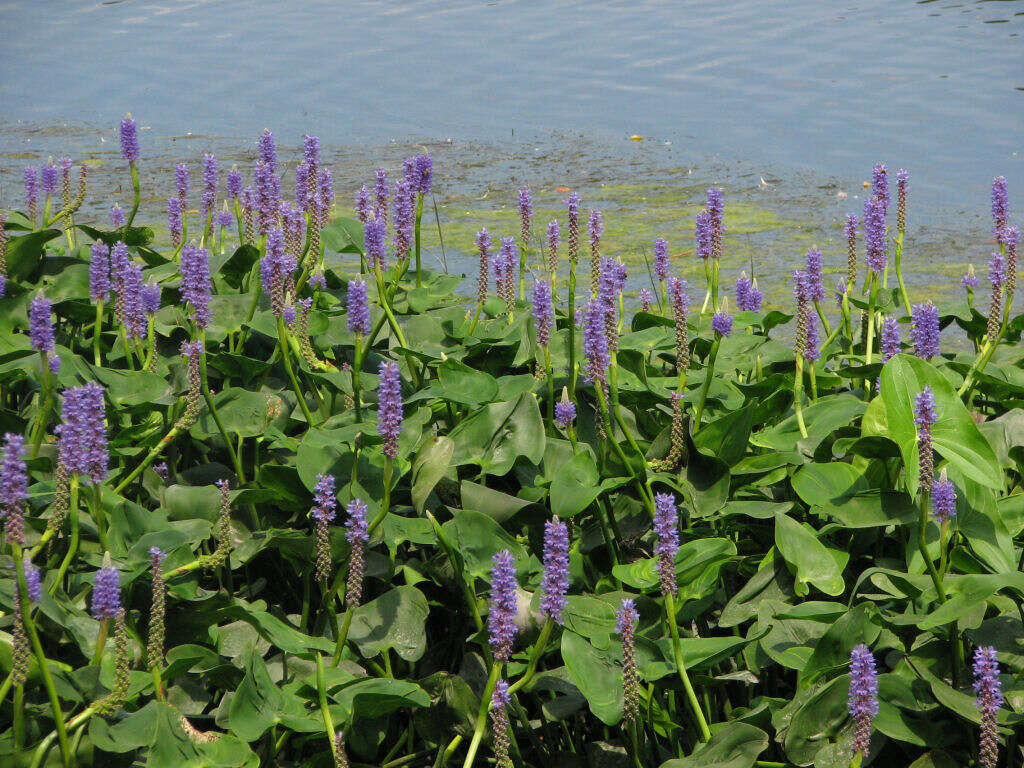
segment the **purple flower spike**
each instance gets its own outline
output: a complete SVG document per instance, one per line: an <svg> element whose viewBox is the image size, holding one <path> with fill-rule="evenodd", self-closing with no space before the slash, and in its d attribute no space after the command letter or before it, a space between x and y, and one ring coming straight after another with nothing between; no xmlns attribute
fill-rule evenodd
<svg viewBox="0 0 1024 768"><path fill-rule="evenodd" d="M357 498L350 501L346 507L346 512L348 516L346 523L346 537L350 544L354 543L358 541L364 544L369 541L368 526L366 517L367 513L367 506L361 499Z"/></svg>
<svg viewBox="0 0 1024 768"><path fill-rule="evenodd" d="M33 564L29 551L23 552L23 561L27 591L31 603L37 604L41 601L42 595L42 580L40 570Z"/></svg>
<svg viewBox="0 0 1024 768"><path fill-rule="evenodd" d="M852 287L856 281L857 273L857 261L856 240L858 220L855 214L849 213L846 217L844 223L844 232L847 242L847 253L848 257L847 268L846 283L847 287Z"/></svg>
<svg viewBox="0 0 1024 768"><path fill-rule="evenodd" d="M552 329L554 322L554 310L552 302L551 287L546 280L536 279L533 284L531 298L531 303L538 344L543 347L547 347L550 341Z"/></svg>
<svg viewBox="0 0 1024 768"><path fill-rule="evenodd" d="M948 480L934 482L932 490L932 515L940 524L949 520L956 515L956 491L953 482Z"/></svg>
<svg viewBox="0 0 1024 768"><path fill-rule="evenodd" d="M507 307L511 308L514 301L514 280L519 259L519 252L513 237L503 237L501 241L501 246L493 265L498 296L505 301Z"/></svg>
<svg viewBox="0 0 1024 768"><path fill-rule="evenodd" d="M59 181L59 169L50 162L40 168L40 186L43 193L48 196L56 193Z"/></svg>
<svg viewBox="0 0 1024 768"><path fill-rule="evenodd" d="M584 312L583 325L583 339L584 353L587 359L587 378L593 382L604 382L610 365L610 355L606 330L606 308L598 296L586 303Z"/></svg>
<svg viewBox="0 0 1024 768"><path fill-rule="evenodd" d="M1000 289L1005 285L1006 279L1006 275L1005 262L1001 254L994 252L991 257L988 263L988 276L993 289Z"/></svg>
<svg viewBox="0 0 1024 768"><path fill-rule="evenodd" d="M651 291L646 288L641 288L638 295L641 305L641 312L650 312L653 297Z"/></svg>
<svg viewBox="0 0 1024 768"><path fill-rule="evenodd" d="M393 242L396 258L400 261L408 258L414 241L414 211L413 198L414 192L407 180L403 179L395 182L393 203L394 213L394 220L393 227L394 231Z"/></svg>
<svg viewBox="0 0 1024 768"><path fill-rule="evenodd" d="M334 476L327 474L318 474L314 492L314 506L310 516L314 519L319 520L333 521L336 514L337 503Z"/></svg>
<svg viewBox="0 0 1024 768"><path fill-rule="evenodd" d="M654 241L654 272L659 281L663 282L668 279L669 271L669 253L667 240L663 238L659 238Z"/></svg>
<svg viewBox="0 0 1024 768"><path fill-rule="evenodd" d="M205 153L202 160L203 184L203 190L201 196L201 213L204 220L212 211L215 203L218 175L218 170L216 157L213 154Z"/></svg>
<svg viewBox="0 0 1024 768"><path fill-rule="evenodd" d="M969 265L968 270L961 279L961 282L964 288L968 290L973 290L979 286L979 280L974 270L973 265Z"/></svg>
<svg viewBox="0 0 1024 768"><path fill-rule="evenodd" d="M93 382L79 387L69 387L63 391L62 422L57 428L59 459L71 474L79 474L84 485L100 484L106 478L109 462L105 421L105 408L103 388Z"/></svg>
<svg viewBox="0 0 1024 768"><path fill-rule="evenodd" d="M234 168L227 172L226 182L228 198L232 200L238 200L241 195L243 181L241 172Z"/></svg>
<svg viewBox="0 0 1024 768"><path fill-rule="evenodd" d="M405 160L403 166L406 177L416 195L427 195L432 190L433 168L433 162L430 155L421 153Z"/></svg>
<svg viewBox="0 0 1024 768"><path fill-rule="evenodd" d="M543 557L543 572L541 584L540 612L557 623L562 625L562 614L567 604L566 594L569 586L569 538L567 525L563 521L555 519L545 523L545 531Z"/></svg>
<svg viewBox="0 0 1024 768"><path fill-rule="evenodd" d="M29 319L29 332L31 344L34 349L41 352L52 352L54 348L54 332L50 301L40 293L30 302L28 315Z"/></svg>
<svg viewBox="0 0 1024 768"><path fill-rule="evenodd" d="M110 219L112 228L116 230L124 226L126 219L124 211L119 204L115 204L110 211Z"/></svg>
<svg viewBox="0 0 1024 768"><path fill-rule="evenodd" d="M1007 182L1004 176L999 176L993 180L991 188L991 208L994 226L993 231L997 236L1005 227L1007 223L1008 213L1008 197Z"/></svg>
<svg viewBox="0 0 1024 768"><path fill-rule="evenodd" d="M148 283L142 287L141 294L141 302L143 311L151 316L155 314L161 309L161 288L159 284L153 283Z"/></svg>
<svg viewBox="0 0 1024 768"><path fill-rule="evenodd" d="M929 387L925 386L914 398L914 420L917 427L919 462L919 484L922 492L930 492L932 488L934 479L934 458L932 444L932 427L937 420L935 397Z"/></svg>
<svg viewBox="0 0 1024 768"><path fill-rule="evenodd" d="M940 334L938 309L932 302L912 305L912 319L911 340L914 346L915 355L923 359L928 360L940 353Z"/></svg>
<svg viewBox="0 0 1024 768"><path fill-rule="evenodd" d="M886 239L886 211L885 204L877 198L869 198L865 202L863 223L866 249L866 261L868 268L877 275L881 275L887 263Z"/></svg>
<svg viewBox="0 0 1024 768"><path fill-rule="evenodd" d="M349 282L347 292L347 304L348 330L352 333L359 335L368 335L371 330L371 325L366 282L362 280L354 279Z"/></svg>
<svg viewBox="0 0 1024 768"><path fill-rule="evenodd" d="M38 172L33 166L27 166L24 171L23 175L26 203L28 210L28 218L34 222L36 218L39 193L39 181Z"/></svg>
<svg viewBox="0 0 1024 768"><path fill-rule="evenodd" d="M370 196L369 191L364 184L357 193L355 200L355 211L360 222L365 225L370 217Z"/></svg>
<svg viewBox="0 0 1024 768"><path fill-rule="evenodd" d="M712 243L712 255L716 258L720 258L722 254L722 239L724 232L724 198L720 189L711 187L707 190L706 207L711 227Z"/></svg>
<svg viewBox="0 0 1024 768"><path fill-rule="evenodd" d="M547 224L546 232L548 255L548 268L552 276L556 275L557 271L557 253L560 242L560 226L558 220L554 219Z"/></svg>
<svg viewBox="0 0 1024 768"><path fill-rule="evenodd" d="M28 498L28 482L25 458L24 438L21 434L7 433L4 438L4 442L0 456L0 519L20 511Z"/></svg>
<svg viewBox="0 0 1024 768"><path fill-rule="evenodd" d="M763 298L763 293L757 288L756 283L747 278L745 273L737 279L735 293L735 298L740 311L760 312Z"/></svg>
<svg viewBox="0 0 1024 768"><path fill-rule="evenodd" d="M120 144L122 156L131 164L136 163L140 157L140 153L137 124L134 119L129 116L121 121L120 128Z"/></svg>
<svg viewBox="0 0 1024 768"><path fill-rule="evenodd" d="M887 170L886 166L880 163L875 165L872 172L871 196L877 198L882 204L886 213L890 202Z"/></svg>
<svg viewBox="0 0 1024 768"><path fill-rule="evenodd" d="M852 750L854 754L867 755L870 749L872 722L879 710L878 699L878 685L875 659L865 644L859 644L852 649L850 659L850 680L848 706L848 711L854 722L854 735Z"/></svg>
<svg viewBox="0 0 1024 768"><path fill-rule="evenodd" d="M517 592L518 586L513 555L507 550L503 550L493 555L493 567L491 575L490 608L488 619L489 641L495 660L501 662L508 661L518 629L516 619L518 611L517 600Z"/></svg>
<svg viewBox="0 0 1024 768"><path fill-rule="evenodd" d="M211 288L209 264L209 254L205 249L192 246L184 246L181 257L181 270L182 278L180 288L181 296L184 301L191 305L193 312L193 318L198 328L205 329L213 317L209 306L211 297Z"/></svg>
<svg viewBox="0 0 1024 768"><path fill-rule="evenodd" d="M167 208L167 217L169 233L170 233L173 247L177 248L182 245L183 237L183 211L180 198L173 197L168 199Z"/></svg>
<svg viewBox="0 0 1024 768"><path fill-rule="evenodd" d="M389 198L389 191L387 172L383 167L375 171L375 215L383 219L386 224L387 219Z"/></svg>
<svg viewBox="0 0 1024 768"><path fill-rule="evenodd" d="M623 657L622 672L623 676L624 710L624 718L630 721L635 721L639 714L639 678L635 642L635 631L639 616L633 599L626 598L621 601L620 607L616 613L616 632L620 635L622 642Z"/></svg>
<svg viewBox="0 0 1024 768"><path fill-rule="evenodd" d="M187 197L187 193L189 188L189 170L187 165L183 164L175 165L174 176L176 192L177 196L183 205Z"/></svg>
<svg viewBox="0 0 1024 768"><path fill-rule="evenodd" d="M807 250L805 258L805 268L804 272L805 286L808 300L814 302L824 301L825 295L822 267L822 255L820 250L816 249Z"/></svg>
<svg viewBox="0 0 1024 768"><path fill-rule="evenodd" d="M710 214L706 211L702 211L696 215L695 224L695 231L697 255L705 261L713 255L714 238L713 235L713 226Z"/></svg>
<svg viewBox="0 0 1024 768"><path fill-rule="evenodd" d="M533 202L532 193L529 188L524 186L518 190L517 205L521 223L521 241L525 247L531 242L531 222L533 211Z"/></svg>
<svg viewBox="0 0 1024 768"><path fill-rule="evenodd" d="M675 572L675 558L679 548L678 521L678 514L675 498L672 493L660 493L655 495L655 505L654 530L658 540L655 549L658 559L659 577L662 593L675 595L678 589Z"/></svg>
<svg viewBox="0 0 1024 768"><path fill-rule="evenodd" d="M887 361L900 352L900 347L901 343L899 325L895 317L890 316L886 316L883 322L880 341L880 349L883 363Z"/></svg>
<svg viewBox="0 0 1024 768"><path fill-rule="evenodd" d="M366 255L370 257L371 264L374 269L386 267L385 254L386 220L379 216L374 216L366 221L364 225L364 243Z"/></svg>
<svg viewBox="0 0 1024 768"><path fill-rule="evenodd" d="M401 393L401 379L398 365L394 362L382 361L379 370L378 399L378 432L383 441L383 452L386 457L393 459L398 455L398 442L401 434L403 421L403 409Z"/></svg>
<svg viewBox="0 0 1024 768"><path fill-rule="evenodd" d="M733 320L732 316L725 312L718 312L712 317L711 326L713 331L720 336L725 337L729 336L732 330L733 324Z"/></svg>
<svg viewBox="0 0 1024 768"><path fill-rule="evenodd" d="M116 617L121 609L120 580L119 573L109 562L109 557L105 559L105 564L95 573L91 607L93 617L97 620L111 619Z"/></svg>
<svg viewBox="0 0 1024 768"><path fill-rule="evenodd" d="M565 200L567 207L567 218L569 234L568 241L568 251L569 259L572 264L577 264L579 249L579 218L581 202L580 194L572 191Z"/></svg>
<svg viewBox="0 0 1024 768"><path fill-rule="evenodd" d="M555 422L558 426L564 429L570 425L576 418L577 413L575 403L564 400L556 403L554 408Z"/></svg>
<svg viewBox="0 0 1024 768"><path fill-rule="evenodd" d="M983 768L996 768L998 753L998 731L997 716L1003 700L997 653L993 646L979 647L975 650L973 667L974 679L973 687L976 694L975 703L981 717L981 728L979 742L979 765Z"/></svg>

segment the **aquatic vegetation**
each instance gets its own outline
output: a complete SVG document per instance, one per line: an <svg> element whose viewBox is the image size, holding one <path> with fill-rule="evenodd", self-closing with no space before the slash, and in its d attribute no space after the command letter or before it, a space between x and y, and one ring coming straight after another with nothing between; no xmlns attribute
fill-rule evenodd
<svg viewBox="0 0 1024 768"><path fill-rule="evenodd" d="M676 768L707 766L995 765L1019 748L1024 716L1024 570L1023 315L1013 315L1018 243L1005 179L993 183L994 250L984 288L972 267L962 281L968 301L951 306L903 281L910 174L896 172L894 228L887 167L875 166L862 220L850 213L838 245L794 249L787 310L763 309L759 278L731 266L729 234L744 225L717 186L687 221L686 267L661 232L643 232L653 264L606 251L615 209L572 190L552 209L524 185L510 202L510 216L476 224L461 246L475 253L479 273L466 280L424 268L423 212L435 196L434 160L424 153L376 173L342 204L313 135L292 159L266 130L257 140L250 175L202 153L197 191L184 164L174 167L170 196L149 212L145 148L130 117L119 136L133 206L94 225L79 220L86 176L73 197L71 161L26 170L25 198L3 211L0 512L4 525L0 598L0 757L10 765L413 766L625 765ZM626 287L646 269L650 285L633 308ZM147 219L166 220L170 240L158 244Z"/></svg>

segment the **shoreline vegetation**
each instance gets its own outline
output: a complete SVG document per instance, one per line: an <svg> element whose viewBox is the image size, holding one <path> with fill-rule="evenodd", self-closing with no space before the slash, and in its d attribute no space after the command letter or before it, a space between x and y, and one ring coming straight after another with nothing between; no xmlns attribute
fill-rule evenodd
<svg viewBox="0 0 1024 768"><path fill-rule="evenodd" d="M0 211L0 568L0 763L21 766L418 766L854 767L1024 766L1024 407L1024 315L1014 314L1019 235L1003 177L991 183L992 251L986 267L965 269L951 302L907 280L911 174L875 164L865 199L852 200L838 239L794 251L786 301L767 302L763 276L730 268L731 231L751 215L714 185L691 211L685 239L653 237L640 258L624 262L606 251L616 212L589 204L586 189L558 189L558 203L521 186L504 215L468 214L474 232L446 229L436 211L434 158L425 151L370 173L352 200L341 198L315 135L286 164L269 129L258 138L251 162L226 165L210 152L175 167L157 212L137 122L130 115L119 124L119 169L128 198L104 206L91 195L97 171L68 157L24 168L24 199ZM423 240L429 227L475 252L476 273L464 279L429 264Z"/></svg>

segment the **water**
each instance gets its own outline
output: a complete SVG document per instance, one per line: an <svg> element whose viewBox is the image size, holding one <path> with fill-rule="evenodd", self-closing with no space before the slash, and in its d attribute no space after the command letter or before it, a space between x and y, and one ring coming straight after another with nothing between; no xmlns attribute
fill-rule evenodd
<svg viewBox="0 0 1024 768"><path fill-rule="evenodd" d="M268 125L285 144L296 144L308 130L344 152L356 183L354 157L364 178L377 157L423 141L447 156L447 172L475 194L515 178L554 184L668 183L680 169L747 195L770 189L789 202L816 193L820 215L833 230L844 210L860 210L860 184L876 160L911 169L916 225L928 225L935 254L949 261L984 251L988 182L1000 172L1009 178L1013 199L1021 196L1024 95L1024 1L792 0L581 2L337 2L330 0L277 3L240 0L120 0L8 0L0 6L0 122L8 191L24 151L59 154L66 143L83 152L96 149L100 135L112 141L117 120L131 110L147 128L143 140L171 156L196 155L215 142L241 148Z"/></svg>

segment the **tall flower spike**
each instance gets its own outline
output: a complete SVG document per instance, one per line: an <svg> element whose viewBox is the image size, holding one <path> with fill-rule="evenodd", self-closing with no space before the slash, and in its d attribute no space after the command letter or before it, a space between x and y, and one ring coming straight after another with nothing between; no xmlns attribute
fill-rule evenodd
<svg viewBox="0 0 1024 768"><path fill-rule="evenodd" d="M881 275L885 268L887 261L886 238L886 208L884 203L875 197L865 200L863 223L866 253L866 263L869 269L877 275Z"/></svg>
<svg viewBox="0 0 1024 768"><path fill-rule="evenodd" d="M610 363L610 355L606 330L606 310L599 298L595 297L587 303L584 310L583 325L583 347L587 362L587 377L590 381L604 383Z"/></svg>
<svg viewBox="0 0 1024 768"><path fill-rule="evenodd" d="M652 462L652 467L658 471L673 471L682 457L685 445L685 430L683 418L682 397L678 392L673 392L669 395L672 410L671 433L671 439L669 452L664 459Z"/></svg>
<svg viewBox="0 0 1024 768"><path fill-rule="evenodd" d="M638 297L641 303L641 312L650 312L653 298L651 291L646 288L641 288L639 292Z"/></svg>
<svg viewBox="0 0 1024 768"><path fill-rule="evenodd" d="M202 393L200 359L204 352L203 343L198 340L194 342L183 342L180 348L181 354L187 362L187 372L189 387L186 399L186 407L185 411L176 424L180 430L186 430L196 423L201 408Z"/></svg>
<svg viewBox="0 0 1024 768"><path fill-rule="evenodd" d="M851 213L846 216L844 223L844 232L847 242L847 253L848 259L847 266L846 285L847 289L852 289L855 284L857 276L857 258L856 241L858 220L855 214Z"/></svg>
<svg viewBox="0 0 1024 768"><path fill-rule="evenodd" d="M724 217L724 198L720 189L712 187L707 190L706 203L706 209L709 215L712 239L712 254L716 259L720 259L723 253Z"/></svg>
<svg viewBox="0 0 1024 768"><path fill-rule="evenodd" d="M916 356L926 360L938 355L940 351L940 332L938 308L931 302L912 305L912 321L911 338Z"/></svg>
<svg viewBox="0 0 1024 768"><path fill-rule="evenodd" d="M212 213L215 204L218 175L218 170L216 157L213 154L205 153L202 160L203 182L203 190L201 196L201 214L204 219Z"/></svg>
<svg viewBox="0 0 1024 768"><path fill-rule="evenodd" d="M183 211L181 200L176 197L170 197L167 202L167 218L169 233L171 237L172 246L176 249L182 246L183 240Z"/></svg>
<svg viewBox="0 0 1024 768"><path fill-rule="evenodd" d="M974 679L973 685L976 696L975 703L981 717L981 726L979 740L979 765L983 768L996 768L998 753L998 732L997 715L1003 701L997 654L995 647L979 647L975 650L973 667Z"/></svg>
<svg viewBox="0 0 1024 768"><path fill-rule="evenodd" d="M4 437L3 446L0 452L0 518L6 517L13 512L19 512L24 506L28 499L27 465L24 459L25 453L24 436L14 433L7 433Z"/></svg>
<svg viewBox="0 0 1024 768"><path fill-rule="evenodd" d="M187 165L183 164L175 165L174 174L175 187L177 196L181 203L182 210L184 210L185 203L187 199L187 194L189 187L189 170Z"/></svg>
<svg viewBox="0 0 1024 768"><path fill-rule="evenodd" d="M364 225L364 243L366 254L369 258L371 266L374 270L386 268L386 220L380 214L379 208L377 214L366 221Z"/></svg>
<svg viewBox="0 0 1024 768"><path fill-rule="evenodd" d="M819 302L825 300L825 292L823 280L822 257L821 251L817 249L811 249L806 252L804 276L808 301Z"/></svg>
<svg viewBox="0 0 1024 768"><path fill-rule="evenodd" d="M728 337L732 331L733 323L733 318L725 311L719 311L712 316L711 326L712 330L721 337Z"/></svg>
<svg viewBox="0 0 1024 768"><path fill-rule="evenodd" d="M371 332L371 322L368 298L368 291L366 281L354 279L349 282L347 292L347 325L349 332L357 335L366 336Z"/></svg>
<svg viewBox="0 0 1024 768"><path fill-rule="evenodd" d="M397 261L403 261L409 257L414 238L414 220L413 189L404 178L395 183L393 204L394 210L393 235L393 245Z"/></svg>
<svg viewBox="0 0 1024 768"><path fill-rule="evenodd" d="M580 222L579 218L581 201L579 193L571 192L565 200L567 207L567 218L569 234L568 241L568 254L570 263L575 266L578 260L579 249Z"/></svg>
<svg viewBox="0 0 1024 768"><path fill-rule="evenodd" d="M513 764L509 756L510 743L508 709L511 700L508 683L504 679L499 679L496 684L491 698L490 715L492 723L492 744L494 755L494 764L496 768L512 768Z"/></svg>
<svg viewBox="0 0 1024 768"><path fill-rule="evenodd" d="M987 328L988 341L993 345L997 341L1002 322L1003 302L1003 289L1006 282L1006 274L1005 261L1000 253L994 252L988 264L988 273L991 286L991 294Z"/></svg>
<svg viewBox="0 0 1024 768"><path fill-rule="evenodd" d="M181 262L181 271L182 277L180 289L182 299L192 307L192 315L197 327L204 330L212 319L212 313L210 309L211 289L209 254L206 249L192 246L185 246L182 251Z"/></svg>
<svg viewBox="0 0 1024 768"><path fill-rule="evenodd" d="M40 168L40 187L42 191L47 197L51 197L56 193L59 179L59 169L50 162Z"/></svg>
<svg viewBox="0 0 1024 768"><path fill-rule="evenodd" d="M714 250L714 237L713 226L710 214L706 211L700 211L695 218L695 228L696 250L697 254L701 260L706 261L713 256Z"/></svg>
<svg viewBox="0 0 1024 768"><path fill-rule="evenodd" d="M387 172L383 167L375 171L375 216L382 219L386 226L388 214L389 200L389 190Z"/></svg>
<svg viewBox="0 0 1024 768"><path fill-rule="evenodd" d="M234 168L228 171L226 179L227 195L230 200L237 200L241 197L243 179L241 172Z"/></svg>
<svg viewBox="0 0 1024 768"><path fill-rule="evenodd" d="M54 346L54 333L51 304L46 297L40 293L30 302L28 315L29 319L29 332L31 344L35 350L45 353L53 352Z"/></svg>
<svg viewBox="0 0 1024 768"><path fill-rule="evenodd" d="M42 597L42 576L40 571L33 563L31 559L31 555L29 551L24 551L22 560L24 569L27 591L30 602L38 605Z"/></svg>
<svg viewBox="0 0 1024 768"><path fill-rule="evenodd" d="M366 516L367 512L366 504L360 499L355 498L346 507L348 518L346 525L346 537L350 545L349 568L346 590L346 607L351 609L359 605L361 599L365 566L365 547L369 540Z"/></svg>
<svg viewBox="0 0 1024 768"><path fill-rule="evenodd" d="M130 115L121 121L120 128L120 143L121 153L125 160L132 164L136 163L140 157L140 149L139 145L137 123Z"/></svg>
<svg viewBox="0 0 1024 768"><path fill-rule="evenodd" d="M622 643L623 660L622 665L624 703L623 712L623 718L633 723L638 719L640 712L639 675L635 643L635 631L639 616L632 598L624 598L616 614L616 631L620 636Z"/></svg>
<svg viewBox="0 0 1024 768"><path fill-rule="evenodd" d="M314 491L314 505L310 515L314 519L315 535L316 571L318 581L322 584L326 584L330 578L332 561L329 535L330 531L329 524L334 520L336 513L335 479L332 475L318 474L317 481Z"/></svg>
<svg viewBox="0 0 1024 768"><path fill-rule="evenodd" d="M934 462L932 436L932 426L937 422L936 405L934 395L929 387L925 386L914 398L914 419L917 429L919 460L919 484L922 492L931 492L934 478Z"/></svg>
<svg viewBox="0 0 1024 768"><path fill-rule="evenodd" d="M355 211L360 222L365 225L370 217L371 203L369 190L364 184L357 192L355 199Z"/></svg>
<svg viewBox="0 0 1024 768"><path fill-rule="evenodd" d="M669 253L667 240L663 238L659 238L654 241L653 251L654 255L653 259L655 275L660 282L664 282L668 279L669 271Z"/></svg>
<svg viewBox="0 0 1024 768"><path fill-rule="evenodd" d="M880 341L880 347L882 362L886 362L900 352L900 345L901 343L899 325L895 317L887 315L883 322Z"/></svg>
<svg viewBox="0 0 1024 768"><path fill-rule="evenodd" d="M541 583L540 613L562 625L562 614L567 604L567 592L569 585L569 535L566 523L556 518L545 523L545 530L543 556L543 573Z"/></svg>
<svg viewBox="0 0 1024 768"><path fill-rule="evenodd" d="M503 237L501 241L501 247L498 255L494 261L494 267L497 291L500 298L505 301L508 312L512 310L515 298L514 289L514 277L516 273L520 255L514 239L510 237Z"/></svg>
<svg viewBox="0 0 1024 768"><path fill-rule="evenodd" d="M939 480L934 483L932 490L932 515L940 524L949 520L956 515L956 491L953 482L948 480Z"/></svg>
<svg viewBox="0 0 1024 768"><path fill-rule="evenodd" d="M600 259L600 249L601 239L603 232L603 219L600 210L591 210L589 215L588 224L588 232L590 244L591 288L592 295L596 295L598 290Z"/></svg>
<svg viewBox="0 0 1024 768"><path fill-rule="evenodd" d="M678 589L676 580L675 563L675 558L679 548L678 521L678 513L674 495L670 493L655 494L655 505L654 530L658 540L655 549L658 558L659 580L663 595L676 594Z"/></svg>
<svg viewBox="0 0 1024 768"><path fill-rule="evenodd" d="M1007 227L1002 232L1000 239L1006 250L1006 278L1005 285L1006 301L1009 302L1016 288L1017 272L1017 248L1021 241L1021 230L1016 227Z"/></svg>
<svg viewBox="0 0 1024 768"><path fill-rule="evenodd" d="M890 201L887 168L884 164L879 163L875 165L872 172L871 195L879 200L887 213Z"/></svg>
<svg viewBox="0 0 1024 768"><path fill-rule="evenodd" d="M211 569L223 566L228 562L231 546L231 508L230 485L228 479L219 479L215 484L219 492L219 502L218 516L215 530L216 546L214 551L209 557L207 564Z"/></svg>
<svg viewBox="0 0 1024 768"><path fill-rule="evenodd" d="M671 277L668 282L669 300L673 309L676 350L676 372L681 375L689 367L690 359L688 340L687 320L689 300L687 282L681 278Z"/></svg>
<svg viewBox="0 0 1024 768"><path fill-rule="evenodd" d="M854 723L854 736L852 746L852 753L866 756L870 749L872 722L878 711L878 686L875 659L866 645L862 643L852 649L850 657L850 679L848 705L848 711Z"/></svg>
<svg viewBox="0 0 1024 768"><path fill-rule="evenodd" d="M148 628L148 638L146 654L147 665L151 669L158 669L163 666L165 641L166 593L166 584L163 571L163 564L167 554L157 546L149 548L150 564L152 579L152 594L151 607Z"/></svg>
<svg viewBox="0 0 1024 768"><path fill-rule="evenodd" d="M520 217L521 229L521 241L524 247L528 247L531 241L531 222L533 211L533 202L532 193L529 188L524 186L518 190L517 204Z"/></svg>
<svg viewBox="0 0 1024 768"><path fill-rule="evenodd" d="M477 297L478 303L482 304L486 302L488 296L490 263L490 255L489 251L491 244L491 238L485 226L477 233L475 241L479 256L479 267L477 291Z"/></svg>
<svg viewBox="0 0 1024 768"><path fill-rule="evenodd" d="M905 232L906 226L906 193L909 177L908 173L905 169L901 168L897 172L897 231L901 235Z"/></svg>
<svg viewBox="0 0 1024 768"><path fill-rule="evenodd" d="M563 387L563 399L555 403L554 416L556 425L564 429L571 425L576 419L577 412L575 403L567 399L567 392Z"/></svg>
<svg viewBox="0 0 1024 768"><path fill-rule="evenodd" d="M12 666L10 677L11 683L15 686L23 685L27 681L30 668L30 660L32 654L24 624L20 591L16 588L13 593L13 622L11 630L12 640L11 662Z"/></svg>
<svg viewBox="0 0 1024 768"><path fill-rule="evenodd" d="M552 329L554 322L554 311L550 285L546 280L536 279L532 285L531 304L538 344L543 347L547 347L550 341Z"/></svg>
<svg viewBox="0 0 1024 768"><path fill-rule="evenodd" d="M103 566L95 573L91 607L93 617L98 620L114 618L121 609L120 580L119 572L110 562L109 553L104 556Z"/></svg>
<svg viewBox="0 0 1024 768"><path fill-rule="evenodd" d="M84 486L102 483L108 472L109 460L105 421L105 406L103 389L99 384L92 382L82 386L66 388L63 393L62 422L57 428L59 459L70 472L79 475Z"/></svg>
<svg viewBox="0 0 1024 768"><path fill-rule="evenodd" d="M395 362L382 361L379 368L378 401L378 432L383 441L383 452L386 457L393 459L398 455L398 444L402 429L403 417L403 409L401 393L401 381L399 367Z"/></svg>
<svg viewBox="0 0 1024 768"><path fill-rule="evenodd" d="M518 586L513 555L507 550L501 550L493 556L493 566L491 574L490 609L488 617L489 643L496 661L503 662L509 658L518 629L516 624L517 610L517 590Z"/></svg>
<svg viewBox="0 0 1024 768"><path fill-rule="evenodd" d="M969 264L966 272L961 279L961 284L969 293L979 286L979 281L974 269L973 264Z"/></svg>
<svg viewBox="0 0 1024 768"><path fill-rule="evenodd" d="M61 196L62 206L66 208L71 204L71 171L73 163L70 157L65 156L60 158L58 162L60 167L61 177Z"/></svg>
<svg viewBox="0 0 1024 768"><path fill-rule="evenodd" d="M554 219L547 224L546 234L548 258L548 270L553 282L557 277L557 263L558 249L560 242L560 226L558 220Z"/></svg>
<svg viewBox="0 0 1024 768"><path fill-rule="evenodd" d="M35 223L38 211L39 187L39 178L37 169L31 166L27 166L24 171L23 177L28 217L31 222Z"/></svg>
<svg viewBox="0 0 1024 768"><path fill-rule="evenodd" d="M1006 226L1008 215L1008 199L1007 182L1004 176L999 176L993 180L991 188L991 209L993 220L993 232L997 237Z"/></svg>
<svg viewBox="0 0 1024 768"><path fill-rule="evenodd" d="M284 231L275 227L268 234L266 244L266 253L260 261L261 282L265 293L269 295L274 314L279 317L283 317L288 294L292 289L292 274L297 266L296 256L287 251Z"/></svg>
<svg viewBox="0 0 1024 768"><path fill-rule="evenodd" d="M126 220L124 211L119 204L115 203L110 212L110 218L112 229L118 230L124 225Z"/></svg>

